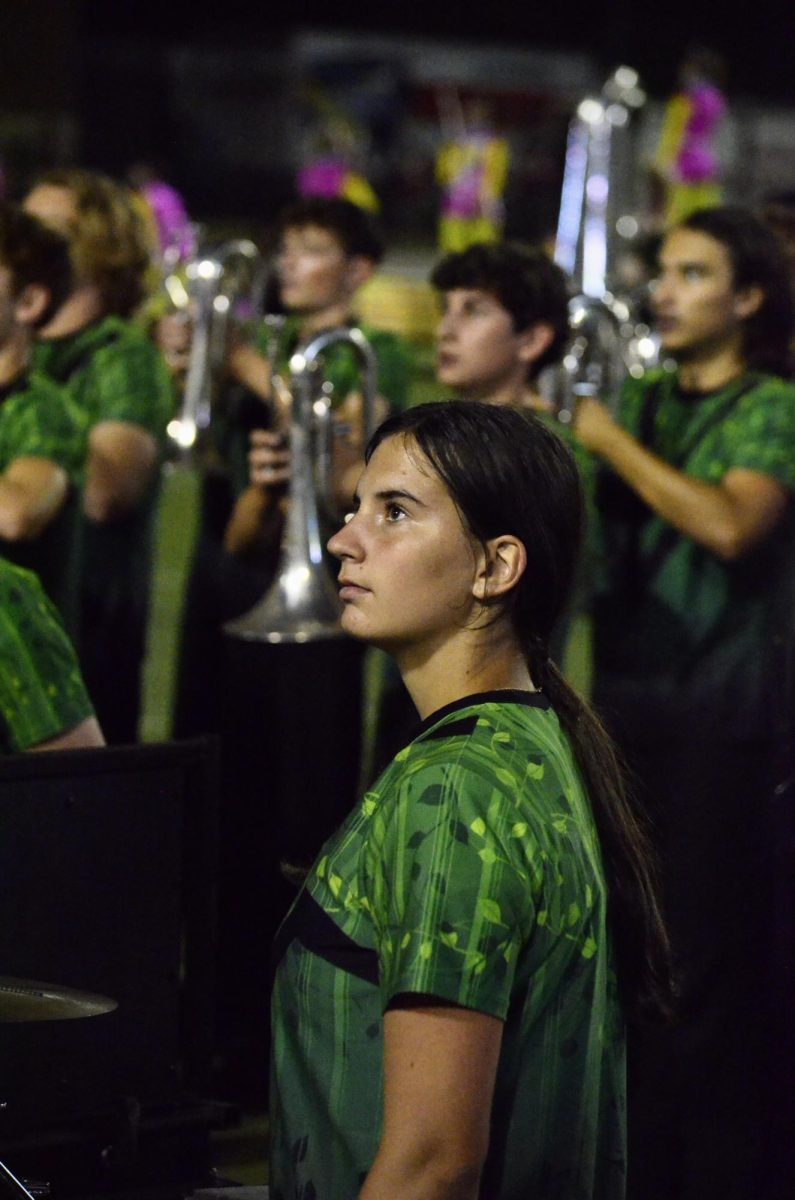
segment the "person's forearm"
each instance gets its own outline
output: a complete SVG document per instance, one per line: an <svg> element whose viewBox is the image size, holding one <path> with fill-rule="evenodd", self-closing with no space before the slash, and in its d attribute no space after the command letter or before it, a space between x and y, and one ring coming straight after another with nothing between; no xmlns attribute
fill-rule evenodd
<svg viewBox="0 0 795 1200"><path fill-rule="evenodd" d="M59 474L52 477L49 485L40 490L26 487L17 482L0 477L0 537L11 542L31 540L39 536L59 510L65 498L68 484L65 476Z"/></svg>
<svg viewBox="0 0 795 1200"><path fill-rule="evenodd" d="M100 452L91 451L87 464L84 497L84 509L87 516L98 523L112 522L121 518L133 510L142 499L151 481L154 465L120 465L118 461L108 459Z"/></svg>
<svg viewBox="0 0 795 1200"><path fill-rule="evenodd" d="M272 495L265 489L251 484L238 498L224 533L224 548L228 554L242 556L274 545L280 539L283 526L283 508L281 499Z"/></svg>
<svg viewBox="0 0 795 1200"><path fill-rule="evenodd" d="M481 1168L468 1163L452 1163L437 1155L421 1155L396 1157L379 1151L360 1193L359 1200L477 1200Z"/></svg>
<svg viewBox="0 0 795 1200"><path fill-rule="evenodd" d="M268 359L250 345L238 344L229 351L228 364L230 373L235 380L251 390L262 399L269 401L273 398L273 390L271 384L272 367Z"/></svg>
<svg viewBox="0 0 795 1200"><path fill-rule="evenodd" d="M653 510L687 536L722 558L729 560L740 556L744 549L742 528L733 499L720 487L686 475L649 451L624 430L615 425L608 436L592 448Z"/></svg>
<svg viewBox="0 0 795 1200"><path fill-rule="evenodd" d="M98 523L112 522L125 516L140 503L152 483L158 464L159 449L157 439L140 425L126 421L109 420L100 422L92 428L89 438L84 495L84 511L89 518Z"/></svg>
<svg viewBox="0 0 795 1200"><path fill-rule="evenodd" d="M68 730L29 747L31 751L38 752L67 749L90 748L96 748L105 746L105 740L96 717L90 716L81 721L78 725Z"/></svg>

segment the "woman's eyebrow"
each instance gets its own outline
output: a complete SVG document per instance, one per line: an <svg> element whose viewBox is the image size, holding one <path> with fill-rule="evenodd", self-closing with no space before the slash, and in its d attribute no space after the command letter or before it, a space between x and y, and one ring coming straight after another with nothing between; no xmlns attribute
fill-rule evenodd
<svg viewBox="0 0 795 1200"><path fill-rule="evenodd" d="M386 489L375 493L375 498L384 502L392 502L400 500L407 500L421 507L427 507L427 505L416 496L404 490L396 489Z"/></svg>

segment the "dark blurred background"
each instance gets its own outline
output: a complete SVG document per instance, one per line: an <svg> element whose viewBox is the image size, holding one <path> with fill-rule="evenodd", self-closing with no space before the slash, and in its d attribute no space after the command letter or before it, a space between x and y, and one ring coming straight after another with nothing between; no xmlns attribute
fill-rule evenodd
<svg viewBox="0 0 795 1200"><path fill-rule="evenodd" d="M230 0L221 5L175 5L156 0L27 0L7 7L0 19L0 149L8 195L17 195L41 166L75 162L121 175L136 161L146 161L185 192L192 214L204 221L268 225L279 206L293 194L295 173L317 127L336 109L356 131L366 172L381 197L384 219L393 236L412 242L433 236L433 153L444 132L439 98L452 90L464 102L474 94L488 102L493 124L510 139L512 164L507 198L508 234L530 237L547 235L557 209L567 121L576 102L622 61L638 69L649 100L637 133L641 152L653 143L664 99L675 89L678 66L689 44L704 43L723 57L730 110L728 192L741 202L795 183L791 49L795 32L791 4L769 2L739 8L700 2L645 5L633 0L545 5L496 0L468 7L433 2L308 0L282 5Z"/></svg>

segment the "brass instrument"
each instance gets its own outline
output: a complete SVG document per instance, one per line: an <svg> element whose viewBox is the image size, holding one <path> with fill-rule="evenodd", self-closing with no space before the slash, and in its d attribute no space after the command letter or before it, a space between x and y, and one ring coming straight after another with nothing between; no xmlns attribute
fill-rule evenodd
<svg viewBox="0 0 795 1200"><path fill-rule="evenodd" d="M345 342L353 347L362 363L363 420L366 439L374 427L377 365L373 349L359 329L342 327L321 333L294 353L289 363L292 399L289 441L291 460L289 499L276 578L262 599L248 613L225 624L225 633L246 640L276 643L301 643L341 636L339 617L341 611L335 583L325 563L320 532L319 498L331 509L331 407L328 395L319 387L319 366L328 347Z"/></svg>
<svg viewBox="0 0 795 1200"><path fill-rule="evenodd" d="M264 281L262 256L252 241L242 239L227 242L216 248L200 254L186 265L187 287L173 274L166 278L164 285L175 306L189 311L193 326L190 353L180 413L167 425L167 432L183 459L190 456L198 440L211 422L213 402L225 372L225 360L229 318L243 297L248 298L254 313L261 304Z"/></svg>
<svg viewBox="0 0 795 1200"><path fill-rule="evenodd" d="M628 135L631 113L646 101L636 72L630 67L620 67L610 76L600 95L583 98L570 125L554 259L570 276L578 293L570 302L571 344L561 366L546 387L561 422L571 422L579 396L598 395L607 400L614 396L627 373L640 374L656 361L658 346L648 327L638 321L630 299L615 295L610 286L616 248L622 238L637 230L637 222L623 210L630 181Z"/></svg>

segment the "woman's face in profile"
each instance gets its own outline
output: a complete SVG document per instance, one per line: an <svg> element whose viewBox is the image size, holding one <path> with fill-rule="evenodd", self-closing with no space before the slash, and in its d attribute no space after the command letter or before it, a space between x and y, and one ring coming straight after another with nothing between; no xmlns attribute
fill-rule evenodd
<svg viewBox="0 0 795 1200"><path fill-rule="evenodd" d="M446 487L416 446L399 435L380 443L360 478L352 511L342 529L329 540L328 548L341 562L339 577L343 629L356 637L394 651L410 646L429 653L467 626L477 605L472 591L482 554L478 543L467 532Z"/></svg>

